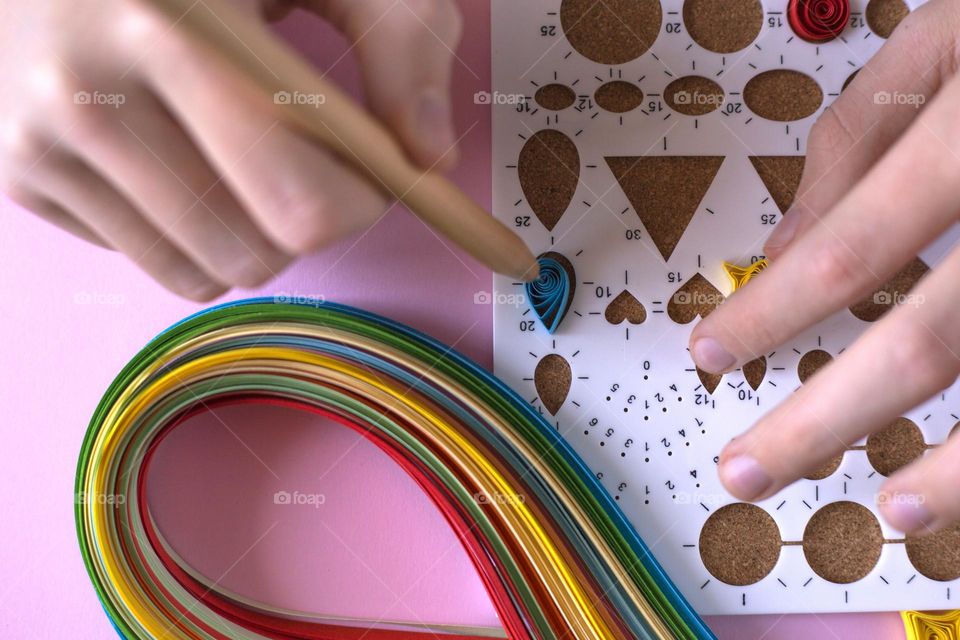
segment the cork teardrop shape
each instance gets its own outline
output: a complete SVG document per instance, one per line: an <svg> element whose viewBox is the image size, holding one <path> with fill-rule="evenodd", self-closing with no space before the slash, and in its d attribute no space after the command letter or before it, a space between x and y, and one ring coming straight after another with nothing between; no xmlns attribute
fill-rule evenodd
<svg viewBox="0 0 960 640"><path fill-rule="evenodd" d="M580 157L576 146L571 139L562 132L550 129L544 129L531 136L524 145L520 153L518 164L518 172L522 191L533 212L548 230L553 230L569 206L578 186L580 175Z"/></svg>
<svg viewBox="0 0 960 640"><path fill-rule="evenodd" d="M619 65L636 59L650 49L659 34L663 16L660 0L562 0L560 8L561 25L567 39L575 50L588 59L604 65Z"/></svg>
<svg viewBox="0 0 960 640"><path fill-rule="evenodd" d="M767 362L765 356L761 356L743 365L742 370L744 377L753 390L758 390L766 374L767 368Z"/></svg>
<svg viewBox="0 0 960 640"><path fill-rule="evenodd" d="M805 383L808 379L833 360L833 357L825 351L818 349L805 353L799 361L797 371L801 384Z"/></svg>
<svg viewBox="0 0 960 640"><path fill-rule="evenodd" d="M803 119L813 115L823 103L824 95L818 83L811 77L798 71L786 69L776 69L760 73L753 77L746 85L743 92L743 99L750 110L756 115L769 120L783 122L790 122Z"/></svg>
<svg viewBox="0 0 960 640"><path fill-rule="evenodd" d="M606 321L613 325L618 325L625 321L633 325L637 325L641 324L645 321L647 316L645 308L629 291L624 290L609 303L604 314Z"/></svg>
<svg viewBox="0 0 960 640"><path fill-rule="evenodd" d="M805 558L813 571L822 578L837 584L848 584L864 578L874 567L879 559L884 542L881 528L874 514L861 504L848 501L829 503L815 513L808 522L803 535L803 550Z"/></svg>
<svg viewBox="0 0 960 640"><path fill-rule="evenodd" d="M701 76L686 76L677 79L668 84L663 93L664 100L670 108L679 113L690 116L700 116L708 114L716 110L724 103L725 93L722 87L711 79Z"/></svg>
<svg viewBox="0 0 960 640"><path fill-rule="evenodd" d="M722 374L717 374L709 373L697 368L697 375L707 392L712 395L722 380Z"/></svg>
<svg viewBox="0 0 960 640"><path fill-rule="evenodd" d="M603 83L595 92L594 99L599 107L609 112L616 113L624 113L632 111L641 106L644 98L643 91L633 83L620 80Z"/></svg>
<svg viewBox="0 0 960 640"><path fill-rule="evenodd" d="M534 375L535 387L543 405L551 415L556 415L564 403L569 393L572 382L572 371L568 362L561 356L557 354L550 354L541 359L536 367Z"/></svg>
<svg viewBox="0 0 960 640"><path fill-rule="evenodd" d="M552 83L543 86L538 89L534 96L535 102L542 108L552 111L561 111L570 107L576 102L577 96L573 89L566 85L558 83Z"/></svg>
<svg viewBox="0 0 960 640"><path fill-rule="evenodd" d="M801 180L805 164L805 156L750 156L750 161L781 213L785 213L794 202Z"/></svg>

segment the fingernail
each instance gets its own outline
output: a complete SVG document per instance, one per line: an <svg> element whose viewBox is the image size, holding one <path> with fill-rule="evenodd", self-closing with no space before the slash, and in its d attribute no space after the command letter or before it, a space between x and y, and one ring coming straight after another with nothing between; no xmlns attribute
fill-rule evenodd
<svg viewBox="0 0 960 640"><path fill-rule="evenodd" d="M708 373L716 374L725 372L729 368L733 367L736 362L735 357L725 350L717 340L713 338L705 337L696 340L691 347L691 353L695 363L699 368Z"/></svg>
<svg viewBox="0 0 960 640"><path fill-rule="evenodd" d="M883 492L878 499L880 509L883 515L893 527L905 533L924 533L932 527L935 517L926 506L925 496L921 495Z"/></svg>
<svg viewBox="0 0 960 640"><path fill-rule="evenodd" d="M765 247L769 248L778 249L790 243L796 234L800 221L800 217L796 211L788 212L782 218L780 222L775 226L773 231L765 243Z"/></svg>
<svg viewBox="0 0 960 640"><path fill-rule="evenodd" d="M723 464L720 469L721 480L726 488L737 497L743 500L753 500L765 493L772 485L772 480L753 457L746 455L740 455L732 458Z"/></svg>
<svg viewBox="0 0 960 640"><path fill-rule="evenodd" d="M417 110L417 128L422 138L422 144L429 149L431 154L438 158L443 157L445 161L452 161L455 157L454 146L456 139L452 121L451 109L446 95L436 90L430 89L422 95Z"/></svg>

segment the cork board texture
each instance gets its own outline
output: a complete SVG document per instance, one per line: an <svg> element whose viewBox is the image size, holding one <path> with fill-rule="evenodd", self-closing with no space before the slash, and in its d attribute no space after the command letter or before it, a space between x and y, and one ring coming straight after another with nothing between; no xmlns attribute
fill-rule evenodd
<svg viewBox="0 0 960 640"><path fill-rule="evenodd" d="M725 492L716 474L716 458L725 444L799 389L815 384L818 374L895 305L911 304L914 287L958 240L956 231L936 242L862 300L780 346L721 376L695 368L687 350L692 329L734 294L724 263L746 268L761 259L765 240L799 200L810 127L920 1L851 0L847 19L838 14L799 33L787 13L787 0L493 0L493 91L514 99L493 104L493 215L519 233L537 255L562 254L575 281L564 319L550 334L523 299L524 284L494 277L494 371L521 394L579 453L645 539L686 598L702 615L954 609L960 590L960 560L946 550L960 548L960 528L929 538L906 538L881 520L874 499L886 477L941 446L960 420L960 389L956 386L881 426L869 439L839 444L798 482L769 499L747 506Z"/></svg>

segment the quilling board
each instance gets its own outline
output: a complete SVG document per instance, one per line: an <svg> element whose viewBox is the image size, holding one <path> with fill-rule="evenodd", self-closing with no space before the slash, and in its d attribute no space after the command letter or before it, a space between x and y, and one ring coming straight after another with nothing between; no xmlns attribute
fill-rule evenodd
<svg viewBox="0 0 960 640"><path fill-rule="evenodd" d="M908 413L881 434L854 446L818 473L756 506L739 504L719 485L714 462L723 445L802 384L819 366L838 354L897 298L908 302L907 289L953 242L947 236L929 248L887 290L815 327L788 344L719 380L695 371L685 347L696 318L710 312L732 289L722 263L748 265L760 259L764 240L789 206L802 171L807 134L815 120L884 41L903 14L922 3L891 0L813 3L823 20L814 25L783 1L731 0L493 0L493 92L488 97L494 112L494 211L538 252L565 256L576 278L568 314L551 334L526 302L522 284L495 278L495 371L539 409L588 462L681 590L701 614L850 611L955 608L960 534L957 528L933 539L906 540L878 518L874 497L885 475L943 442L960 418L960 391L955 387Z"/></svg>

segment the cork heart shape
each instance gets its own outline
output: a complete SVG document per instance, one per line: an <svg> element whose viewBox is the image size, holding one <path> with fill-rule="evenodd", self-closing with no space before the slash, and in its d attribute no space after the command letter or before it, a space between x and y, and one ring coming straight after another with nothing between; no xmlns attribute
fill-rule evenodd
<svg viewBox="0 0 960 640"><path fill-rule="evenodd" d="M628 291L624 290L610 302L605 311L604 317L611 325L618 325L625 321L633 325L637 325L641 324L645 321L647 316L645 307Z"/></svg>
<svg viewBox="0 0 960 640"><path fill-rule="evenodd" d="M679 324L690 324L698 315L702 318L706 317L718 306L724 301L724 297L717 288L712 285L705 277L697 273L685 283L671 296L667 310L668 316L675 322Z"/></svg>

